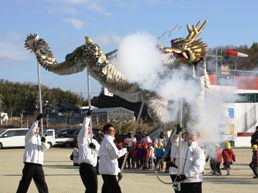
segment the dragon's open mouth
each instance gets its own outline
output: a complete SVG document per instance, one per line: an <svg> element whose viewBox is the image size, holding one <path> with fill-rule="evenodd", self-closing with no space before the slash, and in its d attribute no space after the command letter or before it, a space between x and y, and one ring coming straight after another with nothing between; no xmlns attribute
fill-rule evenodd
<svg viewBox="0 0 258 193"><path fill-rule="evenodd" d="M191 57L190 56L188 51L184 51L179 53L178 52L174 52L175 58L178 59L187 60Z"/></svg>
<svg viewBox="0 0 258 193"><path fill-rule="evenodd" d="M164 61L162 62L165 64L170 64L175 62L176 60L181 61L187 61L191 58L189 52L187 51L175 50L177 51L173 50L168 51L170 52L166 51L168 52L164 55L170 56Z"/></svg>
<svg viewBox="0 0 258 193"><path fill-rule="evenodd" d="M167 61L166 59L164 63L165 64L170 64L176 61L189 62L187 61L191 60L191 55L188 50L182 50L177 48L171 47L173 48L166 48L164 51L165 55L169 56L168 57Z"/></svg>

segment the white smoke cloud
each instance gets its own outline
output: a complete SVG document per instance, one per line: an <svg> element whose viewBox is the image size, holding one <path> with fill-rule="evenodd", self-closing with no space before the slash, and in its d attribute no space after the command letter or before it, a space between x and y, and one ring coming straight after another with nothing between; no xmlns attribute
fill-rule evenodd
<svg viewBox="0 0 258 193"><path fill-rule="evenodd" d="M173 104L173 109L171 109L171 116L173 120L169 121L174 121L177 116L173 114L177 114L179 106L177 103L182 97L188 102L193 101L196 96L196 91L193 89L189 90L189 87L194 87L195 82L190 80L187 81L183 80L180 71L191 71L188 67L184 67L176 71L176 73L171 70L168 70L168 66L164 66L161 61L168 61L168 57L161 53L159 49L157 49L158 42L157 38L147 33L143 32L139 32L128 36L122 39L120 44L118 48L118 60L115 62L116 68L124 74L128 81L136 83L140 85L141 89L145 89L147 90L156 92L160 96L168 101L175 101L175 104Z"/></svg>
<svg viewBox="0 0 258 193"><path fill-rule="evenodd" d="M157 43L157 38L154 37L146 33L138 33L127 36L122 40L118 49L118 61L116 62L118 70L120 70L130 82L136 82L144 89L150 90L155 90L157 86L158 74L162 70L160 67L161 56L160 52L156 48Z"/></svg>
<svg viewBox="0 0 258 193"><path fill-rule="evenodd" d="M170 121L178 121L178 113L180 110L180 103L181 97L189 105L191 116L199 120L194 125L190 125L189 129L195 128L201 132L204 141L219 141L218 128L219 123L222 118L221 115L221 110L222 102L224 98L221 90L217 88L212 91L208 96L204 92L204 80L199 78L204 76L203 68L197 67L197 72L198 70L203 74L193 77L193 68L181 64L182 67L175 72L168 66L163 65L161 61L166 61L170 58L167 58L157 49L158 41L156 37L144 32L137 32L139 33L132 34L122 39L118 49L118 58L115 64L116 68L123 73L129 82L138 83L142 89L156 92L160 96L168 101L175 101L169 106L170 114ZM164 121L164 116L159 118ZM161 105L157 103L151 105ZM182 74L184 74L184 78L182 78ZM229 90L227 93L233 92Z"/></svg>

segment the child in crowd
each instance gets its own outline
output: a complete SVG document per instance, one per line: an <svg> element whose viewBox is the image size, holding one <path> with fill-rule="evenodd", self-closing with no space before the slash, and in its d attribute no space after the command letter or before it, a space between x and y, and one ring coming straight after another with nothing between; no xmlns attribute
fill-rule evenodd
<svg viewBox="0 0 258 193"><path fill-rule="evenodd" d="M149 162L150 152L149 147L147 143L145 143L143 147L143 152L142 156L143 162L143 169L142 167L143 170L148 169L149 169Z"/></svg>
<svg viewBox="0 0 258 193"><path fill-rule="evenodd" d="M138 149L137 153L138 167L138 168L142 169L142 165L143 167L142 163L143 159L142 160L143 150L142 146L139 142L139 144L137 144L137 149Z"/></svg>
<svg viewBox="0 0 258 193"><path fill-rule="evenodd" d="M253 152L252 156L252 160L250 164L249 165L249 166L252 170L254 174L253 178L256 179L254 178L258 178L258 155L257 146L256 144L252 146L252 152Z"/></svg>
<svg viewBox="0 0 258 193"><path fill-rule="evenodd" d="M154 165L155 161L155 151L154 153L155 150L153 146L152 142L147 143L149 144L150 153L149 164L149 168L151 169L155 169L155 163Z"/></svg>
<svg viewBox="0 0 258 193"><path fill-rule="evenodd" d="M118 166L121 170L122 166L123 162L124 162L124 157L126 156L121 156L123 157L119 157L118 160ZM123 147L123 143L121 142L117 144L118 151L119 149L120 151Z"/></svg>
<svg viewBox="0 0 258 193"><path fill-rule="evenodd" d="M233 150L231 148L230 142L226 142L225 147L222 152L223 162L224 160L223 166L224 164L224 169L227 170L227 175L230 175L230 169L231 169L230 165L234 163L231 161L235 161L233 162L237 161L235 159L235 154Z"/></svg>
<svg viewBox="0 0 258 193"><path fill-rule="evenodd" d="M126 164L124 168L126 169L130 169L131 167L131 154L130 153L131 147L129 147L129 145L128 141L125 140L124 144L124 148L128 148L127 149L129 152L126 162Z"/></svg>
<svg viewBox="0 0 258 193"><path fill-rule="evenodd" d="M222 161L222 154L220 149L220 145L218 144L217 144L214 146L209 147L207 155L206 162L210 159L210 166L212 170L212 175L217 175L217 176L221 175L220 165Z"/></svg>
<svg viewBox="0 0 258 193"><path fill-rule="evenodd" d="M164 148L162 143L160 141L158 144L158 148L156 150L156 161L155 165L157 168L157 164L161 158L162 158L165 151L165 148ZM159 166L159 171L164 172L165 170L165 162L163 161L159 164L158 168Z"/></svg>
<svg viewBox="0 0 258 193"><path fill-rule="evenodd" d="M130 154L132 159L132 167L133 169L137 169L138 167L138 163L137 154L138 150L137 149L136 144L133 144L133 148L130 150Z"/></svg>
<svg viewBox="0 0 258 193"><path fill-rule="evenodd" d="M217 175L221 175L220 164L221 166L222 158L222 153L220 147L219 143L218 145L217 143L215 147L216 158L214 160L215 165L214 170L215 170L214 174Z"/></svg>
<svg viewBox="0 0 258 193"><path fill-rule="evenodd" d="M207 162L210 161L210 167L211 169L210 174L213 174L211 175L215 174L215 166L214 159L211 158L215 157L215 147L213 145L209 145L207 149L207 156L205 161Z"/></svg>

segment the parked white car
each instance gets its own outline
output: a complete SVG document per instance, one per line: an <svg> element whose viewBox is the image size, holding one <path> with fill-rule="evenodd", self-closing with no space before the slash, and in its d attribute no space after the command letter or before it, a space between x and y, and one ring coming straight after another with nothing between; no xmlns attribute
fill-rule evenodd
<svg viewBox="0 0 258 193"><path fill-rule="evenodd" d="M0 130L0 149L8 147L25 147L25 137L26 133L28 130L28 128L7 128L9 129Z"/></svg>

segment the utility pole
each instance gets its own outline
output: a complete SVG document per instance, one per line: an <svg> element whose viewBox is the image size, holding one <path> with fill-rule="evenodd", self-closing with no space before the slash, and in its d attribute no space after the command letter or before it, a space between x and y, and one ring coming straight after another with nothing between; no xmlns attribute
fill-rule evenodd
<svg viewBox="0 0 258 193"><path fill-rule="evenodd" d="M12 124L12 106L11 108L11 126Z"/></svg>
<svg viewBox="0 0 258 193"><path fill-rule="evenodd" d="M96 126L100 125L99 124L99 116L97 115L95 115L96 119Z"/></svg>
<svg viewBox="0 0 258 193"><path fill-rule="evenodd" d="M49 114L47 114L46 117L46 125L48 129L49 123Z"/></svg>
<svg viewBox="0 0 258 193"><path fill-rule="evenodd" d="M39 93L37 93L36 99L34 105L35 103L35 106L38 112L39 108Z"/></svg>
<svg viewBox="0 0 258 193"><path fill-rule="evenodd" d="M24 111L23 108L20 114L20 123L22 129L23 127L23 113Z"/></svg>
<svg viewBox="0 0 258 193"><path fill-rule="evenodd" d="M0 114L2 111L2 106L3 102L2 99L2 95L0 95Z"/></svg>
<svg viewBox="0 0 258 193"><path fill-rule="evenodd" d="M0 124L2 124L2 114L3 110L2 112L2 106L3 102L2 99L2 95L0 95Z"/></svg>
<svg viewBox="0 0 258 193"><path fill-rule="evenodd" d="M27 129L29 126L29 115L27 113Z"/></svg>
<svg viewBox="0 0 258 193"><path fill-rule="evenodd" d="M82 95L82 91L80 94L81 109L80 117L81 116L82 118L82 102L83 98Z"/></svg>

